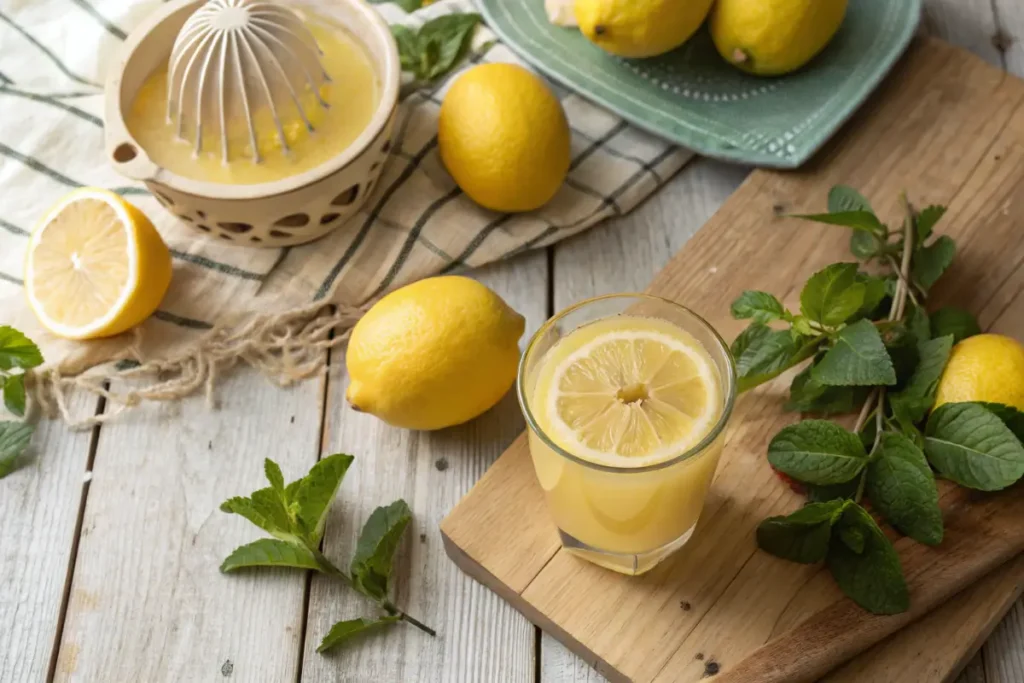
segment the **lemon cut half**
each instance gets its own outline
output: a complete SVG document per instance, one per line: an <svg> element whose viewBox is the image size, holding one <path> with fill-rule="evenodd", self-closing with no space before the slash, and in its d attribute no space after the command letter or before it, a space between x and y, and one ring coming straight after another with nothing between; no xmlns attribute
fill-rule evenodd
<svg viewBox="0 0 1024 683"><path fill-rule="evenodd" d="M25 272L26 293L30 304L43 326L58 336L73 339L88 339L118 334L142 322L157 308L169 286L172 268L169 250L152 224L141 211L112 192L96 188L81 188L64 197L41 219L31 236L27 250Z"/></svg>
<svg viewBox="0 0 1024 683"><path fill-rule="evenodd" d="M664 461L681 454L698 443L713 427L721 411L718 372L700 343L675 326L645 324L638 329L611 329L597 334L559 360L554 370L544 409L556 440L568 451L598 463L623 467L639 467Z"/></svg>

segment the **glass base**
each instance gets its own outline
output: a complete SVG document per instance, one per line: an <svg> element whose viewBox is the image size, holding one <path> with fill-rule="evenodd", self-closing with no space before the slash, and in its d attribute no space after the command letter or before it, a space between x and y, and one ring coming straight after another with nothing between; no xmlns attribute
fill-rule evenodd
<svg viewBox="0 0 1024 683"><path fill-rule="evenodd" d="M558 531L563 546L566 550L579 557L604 568L628 575L641 575L651 570L670 555L687 543L693 534L696 524L694 524L678 538L656 549L637 554L629 553L618 553L597 549L582 542L560 529Z"/></svg>

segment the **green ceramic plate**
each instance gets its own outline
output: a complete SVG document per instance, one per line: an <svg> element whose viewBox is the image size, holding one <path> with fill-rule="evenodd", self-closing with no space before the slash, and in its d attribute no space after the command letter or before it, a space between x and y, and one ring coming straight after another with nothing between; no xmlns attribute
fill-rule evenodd
<svg viewBox="0 0 1024 683"><path fill-rule="evenodd" d="M641 127L707 156L754 165L787 168L798 167L826 142L868 96L909 44L921 16L921 0L850 0L845 22L827 48L804 69L780 78L752 77L728 65L717 53L705 28L680 48L664 56L643 60L629 60L612 56L587 41L577 29L556 27L547 21L543 0L476 0L490 27L523 57L547 75Z"/></svg>

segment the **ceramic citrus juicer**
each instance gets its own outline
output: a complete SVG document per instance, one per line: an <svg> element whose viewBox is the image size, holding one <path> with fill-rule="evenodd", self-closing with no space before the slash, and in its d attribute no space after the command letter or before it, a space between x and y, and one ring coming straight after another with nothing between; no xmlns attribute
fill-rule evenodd
<svg viewBox="0 0 1024 683"><path fill-rule="evenodd" d="M400 83L400 66L396 47L386 22L362 0L339 0L313 5L255 0L172 0L149 18L130 36L106 86L105 136L107 157L121 174L143 182L165 207L195 229L228 242L248 246L281 247L309 242L342 225L366 201L379 175L390 146Z"/></svg>

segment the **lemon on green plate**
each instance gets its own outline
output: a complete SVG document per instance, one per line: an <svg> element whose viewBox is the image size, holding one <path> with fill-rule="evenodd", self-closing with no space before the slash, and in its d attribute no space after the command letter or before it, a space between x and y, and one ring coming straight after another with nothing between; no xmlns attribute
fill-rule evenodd
<svg viewBox="0 0 1024 683"><path fill-rule="evenodd" d="M657 56L679 47L696 32L707 16L713 0L575 0L574 7L575 18L581 32L592 42L608 52L624 57L639 58Z"/></svg>
<svg viewBox="0 0 1024 683"><path fill-rule="evenodd" d="M138 325L155 311L169 287L172 271L170 252L155 227L141 211L118 195L103 189L86 187L73 191L62 199L44 215L32 232L26 251L25 288L30 306L44 327L58 336L73 339L89 339L115 335Z"/></svg>
<svg viewBox="0 0 1024 683"><path fill-rule="evenodd" d="M345 396L354 409L373 414L393 426L418 430L434 430L463 423L487 411L505 395L515 380L519 356L518 341L524 332L525 320L490 289L472 279L459 276L441 276L418 281L390 293L374 305L353 328L346 353L346 366L351 380Z"/></svg>
<svg viewBox="0 0 1024 683"><path fill-rule="evenodd" d="M836 36L805 67L784 76L766 78L745 73L720 57L707 28L700 29L676 50L651 58L633 59L616 56L589 41L577 28L552 25L540 0L478 0L478 5L488 25L506 44L537 69L588 100L608 109L640 128L706 156L750 165L784 168L798 168L838 130L882 80L912 40L921 17L922 0L860 0L850 3ZM579 127L586 136L618 151L638 135L628 128L616 133L616 121L608 117L601 127L583 118ZM633 154L647 164L658 157Z"/></svg>
<svg viewBox="0 0 1024 683"><path fill-rule="evenodd" d="M805 65L825 47L839 29L847 8L847 0L717 0L709 22L712 37L720 55L731 64L752 74L773 76L789 73Z"/></svg>

